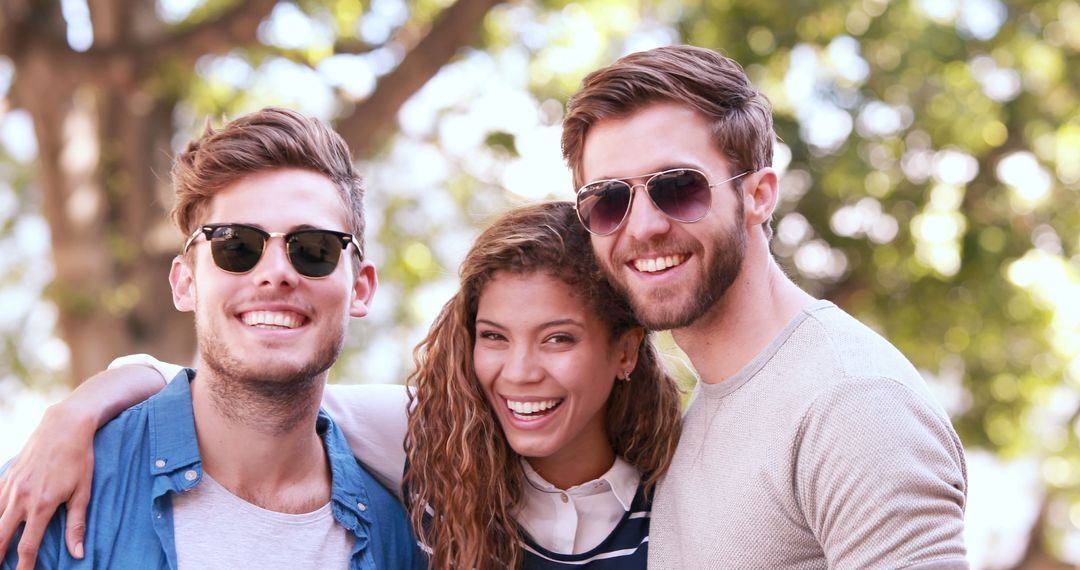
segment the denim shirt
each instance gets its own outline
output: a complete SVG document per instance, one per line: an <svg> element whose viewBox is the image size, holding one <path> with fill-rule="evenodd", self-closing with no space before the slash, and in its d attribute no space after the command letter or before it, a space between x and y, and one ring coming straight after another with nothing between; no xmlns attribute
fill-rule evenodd
<svg viewBox="0 0 1080 570"><path fill-rule="evenodd" d="M173 523L172 494L192 489L202 481L203 473L195 431L190 386L196 372L187 368L159 394L131 408L99 430L94 441L95 462L91 500L88 507L84 560L76 560L68 554L63 534L67 511L61 507L47 528L38 557L37 568L177 569L177 558ZM329 460L331 475L331 509L336 522L356 536L349 568L357 570L426 568L426 558L419 552L404 511L395 497L358 464L337 425L321 410L316 424ZM4 570L15 568L17 560L18 531L0 567Z"/></svg>

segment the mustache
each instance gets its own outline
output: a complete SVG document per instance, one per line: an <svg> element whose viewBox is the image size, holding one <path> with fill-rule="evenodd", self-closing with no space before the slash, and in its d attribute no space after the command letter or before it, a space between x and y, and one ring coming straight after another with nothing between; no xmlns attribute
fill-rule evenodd
<svg viewBox="0 0 1080 570"><path fill-rule="evenodd" d="M285 305L296 308L305 315L312 316L318 313L312 303L301 295L293 293L284 294L269 292L258 292L251 296L228 304L224 309L230 313L236 313L243 307L249 307L255 305L271 305L278 304Z"/></svg>
<svg viewBox="0 0 1080 570"><path fill-rule="evenodd" d="M699 253L700 243L668 235L644 241L630 237L619 250L616 257L621 262L626 262L632 259L654 255L658 253L670 254L675 253Z"/></svg>

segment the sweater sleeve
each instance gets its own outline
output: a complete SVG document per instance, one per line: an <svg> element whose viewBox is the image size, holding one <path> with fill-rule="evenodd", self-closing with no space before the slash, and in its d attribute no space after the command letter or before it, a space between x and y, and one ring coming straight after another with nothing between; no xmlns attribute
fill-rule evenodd
<svg viewBox="0 0 1080 570"><path fill-rule="evenodd" d="M843 380L819 394L802 419L795 457L795 492L806 520L822 547L830 568L967 568L962 534L967 480L962 446L943 411L907 386L886 377Z"/></svg>
<svg viewBox="0 0 1080 570"><path fill-rule="evenodd" d="M110 370L124 365L139 364L154 368L163 378L167 384L180 374L184 367L180 365L161 361L148 354L141 353L122 356L115 359L106 368Z"/></svg>
<svg viewBox="0 0 1080 570"><path fill-rule="evenodd" d="M405 386L388 384L352 385L341 385L331 384L324 390L323 407L339 426L355 456L382 484L400 495L400 487L405 463L404 440L407 427L407 412L408 398Z"/></svg>

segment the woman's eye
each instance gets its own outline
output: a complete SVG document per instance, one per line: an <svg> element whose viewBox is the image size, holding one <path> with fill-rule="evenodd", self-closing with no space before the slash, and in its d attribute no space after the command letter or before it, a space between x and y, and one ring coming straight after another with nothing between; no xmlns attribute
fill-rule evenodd
<svg viewBox="0 0 1080 570"><path fill-rule="evenodd" d="M486 340L501 340L504 338L503 335L493 331L483 331L478 334L479 338Z"/></svg>
<svg viewBox="0 0 1080 570"><path fill-rule="evenodd" d="M554 344L566 344L575 342L576 339L571 335L567 334L556 334L547 338L546 342Z"/></svg>

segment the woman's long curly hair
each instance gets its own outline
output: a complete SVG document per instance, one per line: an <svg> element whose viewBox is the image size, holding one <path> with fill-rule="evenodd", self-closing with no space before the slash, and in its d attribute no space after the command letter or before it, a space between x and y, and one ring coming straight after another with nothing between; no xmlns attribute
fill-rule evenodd
<svg viewBox="0 0 1080 570"><path fill-rule="evenodd" d="M522 274L541 272L566 282L609 327L613 343L624 331L640 326L626 300L612 288L600 271L586 233L577 220L572 203L559 201L521 207L502 216L479 236L460 267L461 289L445 304L426 337L414 350L415 370L408 379L413 387L405 446L408 462L403 484L412 524L421 542L429 547L431 567L464 569L517 568L522 563L521 531L513 516L522 499L525 480L519 456L508 443L496 415L476 377L473 360L477 306L485 285L500 271ZM670 463L680 432L680 390L662 367L649 335L644 336L630 382L616 382L607 404L606 427L614 452L646 475L645 484L650 491Z"/></svg>

